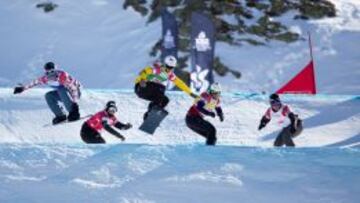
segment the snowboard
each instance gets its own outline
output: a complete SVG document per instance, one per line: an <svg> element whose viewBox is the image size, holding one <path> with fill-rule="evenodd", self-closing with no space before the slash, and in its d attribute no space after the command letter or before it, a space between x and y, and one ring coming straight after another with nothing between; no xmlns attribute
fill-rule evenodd
<svg viewBox="0 0 360 203"><path fill-rule="evenodd" d="M65 121L55 124L49 123L44 125L43 127L47 127L54 126L62 125L67 123L71 123L83 120L84 119L88 118L92 116L92 114L87 114L89 115L82 116L77 120L73 121L63 120Z"/></svg>
<svg viewBox="0 0 360 203"><path fill-rule="evenodd" d="M149 134L153 134L162 121L168 114L168 113L166 110L162 109L152 109L148 114L148 115L139 128L140 130Z"/></svg>

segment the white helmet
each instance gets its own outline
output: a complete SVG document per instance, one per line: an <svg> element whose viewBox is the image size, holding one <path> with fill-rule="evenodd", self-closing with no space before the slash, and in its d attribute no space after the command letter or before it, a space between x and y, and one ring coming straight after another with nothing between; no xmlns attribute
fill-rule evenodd
<svg viewBox="0 0 360 203"><path fill-rule="evenodd" d="M170 55L169 55L165 57L164 62L166 66L171 67L173 68L177 66L177 60L174 56Z"/></svg>
<svg viewBox="0 0 360 203"><path fill-rule="evenodd" d="M209 87L208 92L211 93L216 93L220 94L221 92L221 87L219 83L216 82L214 83Z"/></svg>

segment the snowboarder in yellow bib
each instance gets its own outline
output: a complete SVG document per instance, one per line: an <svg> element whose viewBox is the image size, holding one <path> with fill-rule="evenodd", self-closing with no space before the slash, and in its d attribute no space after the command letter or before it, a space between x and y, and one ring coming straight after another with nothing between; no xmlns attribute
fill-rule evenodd
<svg viewBox="0 0 360 203"><path fill-rule="evenodd" d="M137 96L143 99L150 101L150 103L148 107L148 111L144 115L144 121L149 113L153 108L164 109L169 102L169 98L165 94L166 88L169 81L174 83L179 89L185 92L196 99L197 95L193 94L190 88L180 79L174 74L173 70L177 65L177 59L173 56L169 56L165 57L164 64L154 63L153 67L149 66L142 70L139 75L136 79L135 84L135 92Z"/></svg>

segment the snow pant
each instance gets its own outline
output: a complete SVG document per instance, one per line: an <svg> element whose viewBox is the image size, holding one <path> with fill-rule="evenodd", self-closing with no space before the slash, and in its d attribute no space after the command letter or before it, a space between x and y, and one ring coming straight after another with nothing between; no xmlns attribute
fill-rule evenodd
<svg viewBox="0 0 360 203"><path fill-rule="evenodd" d="M216 135L216 128L209 122L205 120L200 116L197 116L187 115L185 121L186 119L186 125L192 130L197 133L206 138L206 145L215 145L217 140Z"/></svg>
<svg viewBox="0 0 360 203"><path fill-rule="evenodd" d="M303 129L302 122L303 121L299 120L295 132L291 132L291 125L288 126L282 129L282 130L277 137L274 143L274 146L279 147L285 145L289 147L294 147L295 145L292 139L296 137L301 133Z"/></svg>
<svg viewBox="0 0 360 203"><path fill-rule="evenodd" d="M155 105L161 108L165 108L169 102L169 99L165 94L166 87L164 85L152 82L147 82L145 87L141 87L139 83L135 85L135 92L138 97L146 100L151 101L148 107L148 111L149 110Z"/></svg>
<svg viewBox="0 0 360 203"><path fill-rule="evenodd" d="M105 140L101 137L100 133L95 130L92 128L85 122L82 126L80 133L82 139L85 143L92 144L101 144L105 143Z"/></svg>
<svg viewBox="0 0 360 203"><path fill-rule="evenodd" d="M45 96L46 101L48 105L51 110L55 115L57 117L65 116L66 115L60 103L61 102L63 103L67 111L70 112L73 110L74 103L71 98L69 91L63 86L59 86L57 89L46 93Z"/></svg>

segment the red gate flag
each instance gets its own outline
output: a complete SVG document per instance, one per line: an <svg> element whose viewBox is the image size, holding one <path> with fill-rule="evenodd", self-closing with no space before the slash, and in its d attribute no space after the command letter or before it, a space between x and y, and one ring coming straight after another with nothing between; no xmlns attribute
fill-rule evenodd
<svg viewBox="0 0 360 203"><path fill-rule="evenodd" d="M284 94L288 93L293 94L316 94L316 87L314 69L314 64L312 59L309 64L299 73L286 84L283 87L276 91L276 93L280 94Z"/></svg>

